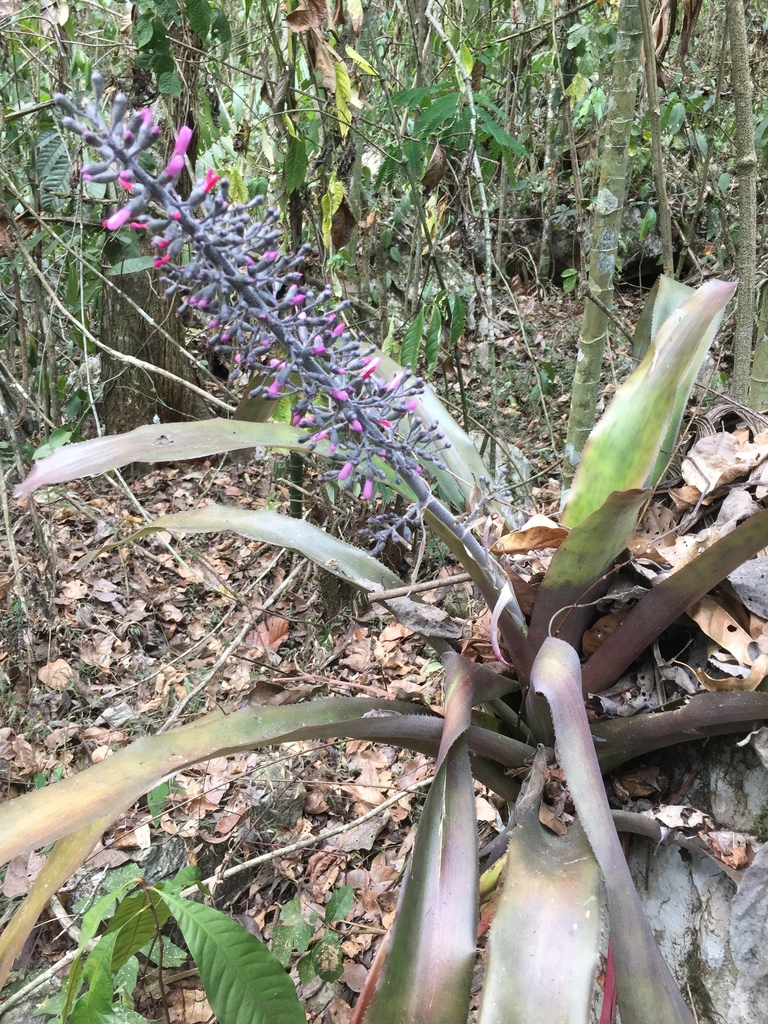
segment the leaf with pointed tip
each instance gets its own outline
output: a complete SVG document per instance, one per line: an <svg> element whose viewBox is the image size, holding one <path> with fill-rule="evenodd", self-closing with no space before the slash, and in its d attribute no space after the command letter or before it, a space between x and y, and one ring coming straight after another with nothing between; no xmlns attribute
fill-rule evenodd
<svg viewBox="0 0 768 1024"><path fill-rule="evenodd" d="M161 516L148 527L141 530L134 537L150 531L164 530L187 533L213 532L230 530L253 539L299 552L329 572L364 590L401 588L402 582L398 576L366 552L334 537L325 531L303 520L290 518L269 510L252 510L217 504L213 504L182 512Z"/></svg>
<svg viewBox="0 0 768 1024"><path fill-rule="evenodd" d="M161 895L175 918L198 968L207 998L220 1024L305 1024L306 1017L292 981L279 961L262 942L229 916L214 908L162 891Z"/></svg>
<svg viewBox="0 0 768 1024"><path fill-rule="evenodd" d="M726 305L736 288L735 284L711 280L679 307L663 324L641 364L618 390L610 406L590 435L579 462L569 497L562 516L563 525L573 527L601 506L611 492L645 487L655 471L659 454L675 415L679 396L683 389L690 386L706 351L705 343L711 329L719 324Z"/></svg>
<svg viewBox="0 0 768 1024"><path fill-rule="evenodd" d="M675 310L695 292L695 288L662 274L657 278L646 298L633 335L632 355L635 359L642 360L663 323Z"/></svg>
<svg viewBox="0 0 768 1024"><path fill-rule="evenodd" d="M693 1018L658 948L643 910L614 826L582 696L581 671L578 656L571 645L555 638L546 638L533 665L531 687L548 701L554 724L558 754L577 813L602 872L607 900L621 1018L624 1024L692 1024Z"/></svg>
<svg viewBox="0 0 768 1024"><path fill-rule="evenodd" d="M136 461L161 462L185 460L252 447L277 447L298 450L306 448L298 442L305 432L283 424L261 423L215 418L209 420L180 423L146 425L124 434L101 437L60 447L33 466L28 476L14 489L14 497L24 497L40 487L56 484L122 467Z"/></svg>

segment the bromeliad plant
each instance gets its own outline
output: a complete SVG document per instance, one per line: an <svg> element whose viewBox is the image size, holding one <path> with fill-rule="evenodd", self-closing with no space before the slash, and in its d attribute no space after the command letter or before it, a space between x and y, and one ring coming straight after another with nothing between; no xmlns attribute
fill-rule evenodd
<svg viewBox="0 0 768 1024"><path fill-rule="evenodd" d="M525 618L501 564L450 509L464 512L489 476L471 442L434 395L409 369L396 366L346 326L328 291L315 295L301 287L301 254L281 254L277 214L230 202L226 184L209 171L184 201L174 189L191 133L183 127L168 165L152 174L149 152L160 134L148 111L128 114L125 97L114 98L109 124L100 115L101 83L94 75L95 97L82 112L63 96L56 100L66 113L64 124L100 155L84 174L94 182L117 182L130 192L129 202L105 221L107 229L149 230L168 289L207 317L213 344L226 351L263 409L288 394L293 404L292 424L218 420L151 427L64 447L37 463L15 495L135 461L170 461L258 446L316 452L327 475L369 502L380 480L401 491L411 504L404 514L371 517L372 554L306 523L270 512L211 506L157 519L151 528L192 532L229 530L295 550L372 594L402 584L375 556L389 539L408 542L418 523L426 522L471 575L492 612L492 636L499 658L514 666L514 679L471 662L451 650L449 630L420 614L419 604L399 599L389 607L441 651L445 670L444 716L397 701L332 697L298 705L217 712L159 736L148 736L74 777L0 806L0 855L4 861L24 849L56 842L33 889L0 940L0 984L51 893L84 861L103 829L162 779L192 763L224 753L311 737L364 737L435 754L436 769L386 953L378 957L356 1011L358 1021L463 1024L467 1017L477 937L479 880L473 776L513 803L505 879L492 921L479 1022L588 1022L601 943L601 891L604 895L622 1024L682 1024L694 1019L659 951L626 865L601 774L648 750L744 728L768 716L768 693L700 693L656 714L589 724L583 697L612 685L671 622L768 542L768 510L759 512L642 597L615 632L582 665L581 638L594 619L594 605L624 555L674 444L695 377L735 286L713 280L694 294L673 292L655 302L653 342L642 363L617 394L585 450L561 519L567 533ZM199 966L212 1004L223 1024L237 1019L224 995L243 985L251 1007L260 1003L259 981L233 953L221 959L198 937ZM546 758L557 756L578 815L564 837L550 835L537 821ZM473 723L472 708L504 700L531 743ZM301 1006L289 991L273 1021L303 1021ZM622 813L620 827L648 834L648 823ZM505 768L531 770L522 792Z"/></svg>

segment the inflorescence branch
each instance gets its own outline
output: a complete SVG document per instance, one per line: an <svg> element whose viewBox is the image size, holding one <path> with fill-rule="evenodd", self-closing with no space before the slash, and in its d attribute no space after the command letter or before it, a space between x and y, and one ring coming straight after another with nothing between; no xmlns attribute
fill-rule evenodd
<svg viewBox="0 0 768 1024"><path fill-rule="evenodd" d="M332 297L329 287L318 294L302 287L301 267L309 247L289 255L280 252L279 212L264 208L262 196L246 204L231 202L228 182L210 169L184 200L173 186L184 167L192 130L182 125L169 162L156 176L147 171L145 153L157 143L161 134L148 108L130 113L125 95L114 96L109 124L100 113L104 82L97 72L91 77L94 94L82 112L64 95L56 95L56 103L65 111L64 126L79 135L102 159L84 166L82 178L98 183L116 182L130 194L129 201L103 222L112 232L125 227L153 232L151 241L158 253L153 265L162 271L169 296L179 293L185 298L179 312L193 308L207 316L211 346L229 355L234 364L233 378L247 373L254 394L276 400L288 394L292 400L292 424L307 430L301 438L310 452L318 447L334 466L326 475L348 488L358 484L363 500L372 498L375 481L387 479L386 462L393 469L396 481L408 483L420 508L436 502L423 480L423 463L443 468L437 451L448 446L436 423L424 423L417 411L425 384L408 369L388 376L375 349L360 335L349 330L339 315L346 304L327 307ZM377 553L390 538L408 543L418 515L410 512L400 517L373 517L369 531Z"/></svg>

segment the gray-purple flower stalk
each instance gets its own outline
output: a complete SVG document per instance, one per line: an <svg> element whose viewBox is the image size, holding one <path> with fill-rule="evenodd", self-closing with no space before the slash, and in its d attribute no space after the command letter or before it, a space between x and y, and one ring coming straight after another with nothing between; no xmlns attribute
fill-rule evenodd
<svg viewBox="0 0 768 1024"><path fill-rule="evenodd" d="M123 227L151 231L158 254L154 262L168 284L166 295L182 294L185 300L179 311L193 308L207 316L211 345L233 356L236 376L243 371L260 382L250 395L291 396L293 423L307 430L302 439L311 451L318 445L335 466L329 474L347 488L358 483L362 499L371 499L376 479L386 480L385 462L410 489L418 503L403 516L373 518L368 531L375 543L374 554L390 539L409 542L422 510L426 509L441 534L473 573L492 607L502 585L489 557L469 531L432 494L423 478L424 463L443 468L437 452L447 445L436 423L424 423L417 412L424 383L407 368L387 381L377 373L382 359L365 339L349 330L340 317L344 304L326 309L332 293L328 287L317 295L301 286L300 268L309 247L292 254L281 253L277 211L266 209L258 220L252 213L264 204L260 196L246 204L231 202L227 182L210 169L184 200L173 185L183 169L192 130L182 125L169 161L157 175L150 174L141 158L161 136L148 108L130 113L125 95L114 97L109 124L100 113L103 77L92 74L93 96L81 111L61 93L54 98L66 114L63 125L80 136L102 159L83 168L84 179L99 183L117 183L131 195L129 201L103 222L112 232ZM179 260L186 246L189 259Z"/></svg>

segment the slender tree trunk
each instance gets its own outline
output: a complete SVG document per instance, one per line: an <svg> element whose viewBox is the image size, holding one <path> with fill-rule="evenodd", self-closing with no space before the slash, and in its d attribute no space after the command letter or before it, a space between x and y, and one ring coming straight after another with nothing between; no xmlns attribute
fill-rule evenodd
<svg viewBox="0 0 768 1024"><path fill-rule="evenodd" d="M674 278L674 259L672 242L671 217L668 199L662 149L659 100L656 70L656 55L653 43L650 5L649 0L639 0L639 4L642 22L645 74L650 116L651 137L655 187L657 196L657 220L662 243L663 266L664 274Z"/></svg>
<svg viewBox="0 0 768 1024"><path fill-rule="evenodd" d="M588 436L594 424L604 349L609 327L608 317L588 297L591 292L608 308L612 306L615 263L627 186L631 167L628 150L637 96L642 35L638 0L621 0L618 19L612 93L606 114L606 137L600 165L600 177L591 237L589 278L571 403L563 473L563 484L569 484Z"/></svg>
<svg viewBox="0 0 768 1024"><path fill-rule="evenodd" d="M736 401L744 403L748 400L755 405L763 403L768 395L768 374L764 373L768 359L762 350L756 362L750 392L749 381L755 313L755 288L757 232L757 161L754 143L753 90L749 62L749 53L743 0L727 0L726 9L730 46L736 124L735 130L736 167L739 184L739 241L737 257L737 274L739 281L734 342L734 362L732 396Z"/></svg>

